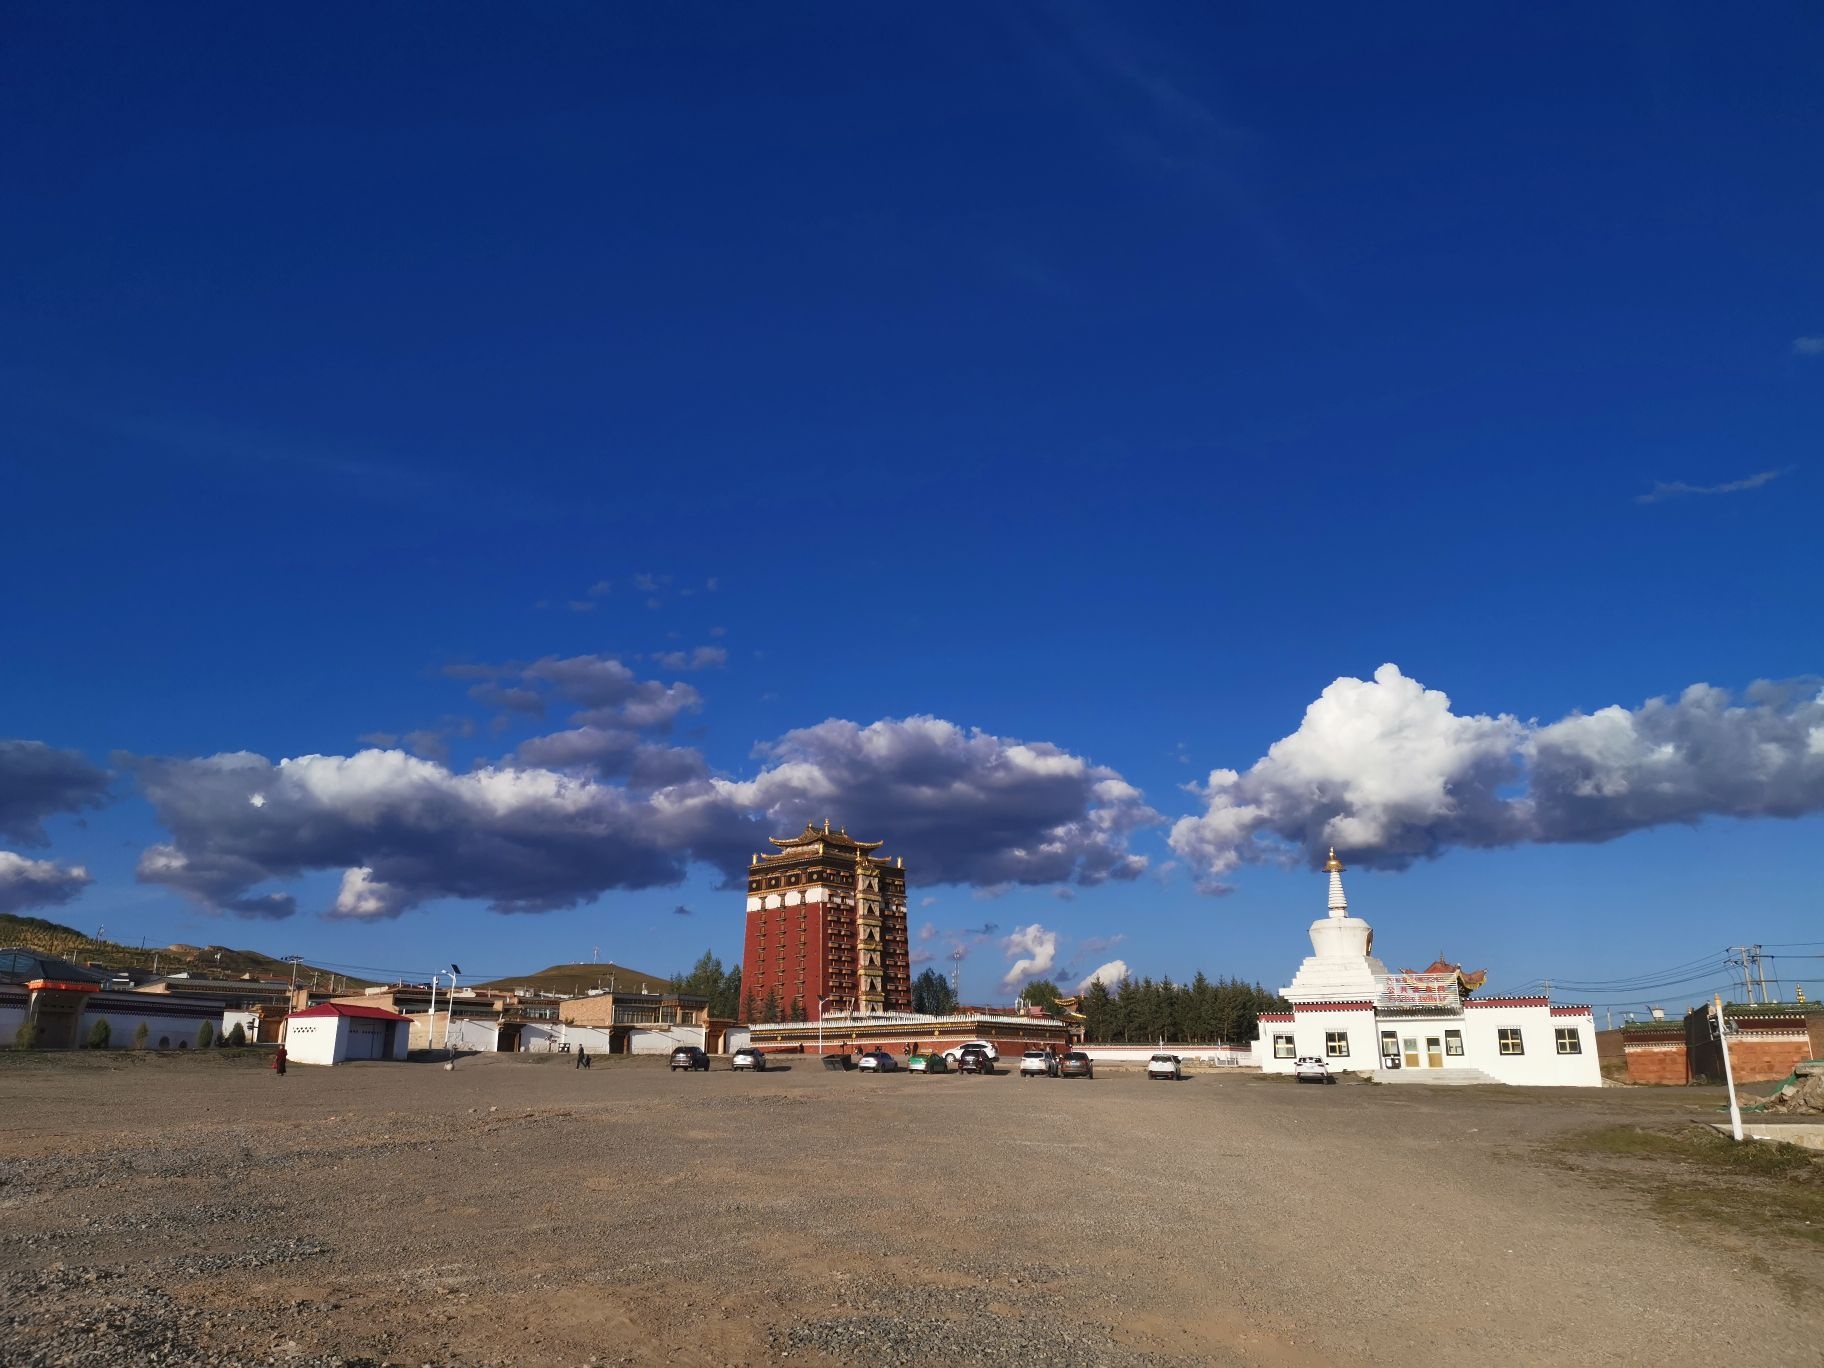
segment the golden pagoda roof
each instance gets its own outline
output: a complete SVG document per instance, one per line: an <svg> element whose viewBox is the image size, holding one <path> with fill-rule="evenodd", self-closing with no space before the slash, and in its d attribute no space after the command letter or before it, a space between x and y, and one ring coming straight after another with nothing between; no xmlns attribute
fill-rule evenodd
<svg viewBox="0 0 1824 1368"><path fill-rule="evenodd" d="M1345 867L1337 857L1333 845L1329 850L1329 857L1323 868L1323 872L1330 873L1344 873Z"/></svg>
<svg viewBox="0 0 1824 1368"><path fill-rule="evenodd" d="M832 831L830 821L826 818L820 830L815 823L808 822L803 832L796 836L784 838L768 838L769 842L784 852L815 844L820 844L842 849L869 852L879 849L885 841L863 842L849 836L845 827Z"/></svg>

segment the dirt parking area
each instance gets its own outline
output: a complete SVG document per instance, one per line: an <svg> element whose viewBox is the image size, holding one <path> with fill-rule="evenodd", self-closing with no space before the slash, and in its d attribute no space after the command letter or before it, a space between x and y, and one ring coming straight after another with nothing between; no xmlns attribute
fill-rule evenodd
<svg viewBox="0 0 1824 1368"><path fill-rule="evenodd" d="M1615 1135L1680 1136L1715 1116L1716 1092L1297 1085L1240 1073L1205 1073L1178 1084L1107 1071L1093 1080L837 1075L803 1062L783 1073L669 1074L659 1062L608 1060L578 1072L566 1057L478 1057L457 1065L361 1065L270 1074L256 1059L80 1056L0 1064L0 1335L8 1364L199 1364L974 1363L1452 1364L1495 1355L1506 1364L1696 1364L1751 1349L1759 1363L1824 1363L1824 1219L1814 1226L1817 1164L1740 1176L1748 1208L1666 1200L1713 1180L1671 1141L1616 1145Z"/></svg>

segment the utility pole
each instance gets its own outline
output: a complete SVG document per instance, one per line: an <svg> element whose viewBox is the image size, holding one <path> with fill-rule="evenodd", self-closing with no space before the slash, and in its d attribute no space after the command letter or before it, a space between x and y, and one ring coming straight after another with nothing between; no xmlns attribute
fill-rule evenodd
<svg viewBox="0 0 1824 1368"><path fill-rule="evenodd" d="M288 1037L288 1029L289 1017L295 1007L296 980L298 967L301 962L301 956L295 954L285 957L291 965L291 985L287 1001L287 1010L282 1030L281 1045Z"/></svg>
<svg viewBox="0 0 1824 1368"><path fill-rule="evenodd" d="M1743 1139L1741 1115L1736 1094L1728 1045L1729 1030L1720 995L1714 997L1714 1008L1719 1045L1723 1058L1730 1111L1733 1138L1737 1143Z"/></svg>
<svg viewBox="0 0 1824 1368"><path fill-rule="evenodd" d="M1753 959L1761 990L1761 1000L1764 1005L1770 1001L1768 993L1761 946L1758 944L1752 947Z"/></svg>

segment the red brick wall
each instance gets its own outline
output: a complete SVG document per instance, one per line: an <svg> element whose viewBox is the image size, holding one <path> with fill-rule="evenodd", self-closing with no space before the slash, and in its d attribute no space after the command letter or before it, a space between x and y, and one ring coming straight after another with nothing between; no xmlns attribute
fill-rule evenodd
<svg viewBox="0 0 1824 1368"><path fill-rule="evenodd" d="M1809 1057L1809 1041L1757 1041L1746 1035L1733 1038L1730 1043L1730 1063L1737 1084L1781 1080L1791 1073L1794 1065Z"/></svg>
<svg viewBox="0 0 1824 1368"><path fill-rule="evenodd" d="M1627 1082L1639 1084L1684 1086L1691 1081L1688 1052L1683 1041L1665 1041L1643 1042L1624 1041L1623 1050Z"/></svg>
<svg viewBox="0 0 1824 1368"><path fill-rule="evenodd" d="M790 1017L794 998L798 998L804 1017L815 1020L819 1001L828 993L830 982L824 903L748 912L743 956L741 1016L746 1019L750 1007L757 1016L771 992L777 997L781 1019ZM764 955L759 948L763 940L766 947ZM785 949L782 966L780 948Z"/></svg>

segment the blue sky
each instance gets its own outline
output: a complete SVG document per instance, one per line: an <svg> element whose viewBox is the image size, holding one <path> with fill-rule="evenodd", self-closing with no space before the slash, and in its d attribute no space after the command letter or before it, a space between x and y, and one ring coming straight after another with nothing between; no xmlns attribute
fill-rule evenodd
<svg viewBox="0 0 1824 1368"><path fill-rule="evenodd" d="M1289 978L1324 896L1310 861L1340 830L1354 899L1388 960L1417 967L1442 949L1509 987L1548 977L1597 987L1757 941L1814 954L1824 760L1816 542L1824 365L1824 29L1815 13L1775 5L1750 23L1698 6L1606 14L1546 7L1322 15L1167 6L891 9L732 7L147 12L14 5L0 54L0 247L12 265L0 327L6 634L0 737L43 744L0 766L0 901L134 940L238 943L376 969L513 971L600 954L660 972L739 947L741 897L718 886L761 833L825 814L909 856L921 954L964 944L966 995L1000 997L1021 927L1073 979L1117 958L1138 973Z"/></svg>

